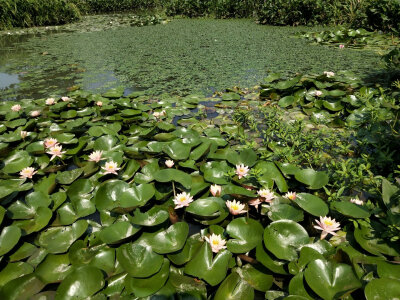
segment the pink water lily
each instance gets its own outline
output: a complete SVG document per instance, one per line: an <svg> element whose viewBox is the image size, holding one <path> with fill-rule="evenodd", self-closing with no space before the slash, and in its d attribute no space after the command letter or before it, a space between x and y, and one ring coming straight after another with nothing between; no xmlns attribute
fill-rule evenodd
<svg viewBox="0 0 400 300"><path fill-rule="evenodd" d="M55 146L50 148L50 149L47 153L53 156L50 159L50 161L54 159L56 157L57 157L61 158L62 156L65 152L65 150L63 153L62 148L62 146L61 145L57 145Z"/></svg>
<svg viewBox="0 0 400 300"><path fill-rule="evenodd" d="M254 206L257 210L258 208L258 206L263 203L263 200L259 198L256 198L251 200L247 203L252 206Z"/></svg>
<svg viewBox="0 0 400 300"><path fill-rule="evenodd" d="M27 137L28 133L27 131L21 131L20 134L21 138L24 139Z"/></svg>
<svg viewBox="0 0 400 300"><path fill-rule="evenodd" d="M59 144L58 143L57 139L53 138L47 138L49 139L45 139L44 144L45 148L50 148L55 146Z"/></svg>
<svg viewBox="0 0 400 300"><path fill-rule="evenodd" d="M105 158L102 158L103 151L96 151L92 152L89 156L89 161L99 162L100 161Z"/></svg>
<svg viewBox="0 0 400 300"><path fill-rule="evenodd" d="M344 44L340 44L339 47L339 49L344 49L345 48Z"/></svg>
<svg viewBox="0 0 400 300"><path fill-rule="evenodd" d="M36 110L34 111L32 111L31 114L32 117L37 117L42 113L40 111Z"/></svg>
<svg viewBox="0 0 400 300"><path fill-rule="evenodd" d="M241 177L246 177L248 175L249 171L249 167L244 165L245 164L239 164L241 165L236 165L236 173L239 179L243 178Z"/></svg>
<svg viewBox="0 0 400 300"><path fill-rule="evenodd" d="M66 102L70 100L70 98L65 96L60 98L62 99L61 100L64 102Z"/></svg>
<svg viewBox="0 0 400 300"><path fill-rule="evenodd" d="M245 205L234 199L233 201L226 201L226 206L227 206L229 210L232 215L236 215L248 212L245 209L244 211Z"/></svg>
<svg viewBox="0 0 400 300"><path fill-rule="evenodd" d="M210 244L212 251L212 252L217 253L222 249L226 248L225 243L226 245L226 240L224 239L222 239L221 235L217 235L213 233L213 234L208 237L204 237L206 241Z"/></svg>
<svg viewBox="0 0 400 300"><path fill-rule="evenodd" d="M56 102L54 98L48 98L48 100L47 98L45 102L46 104L47 105L52 105L56 103L54 102Z"/></svg>
<svg viewBox="0 0 400 300"><path fill-rule="evenodd" d="M272 201L275 197L274 192L269 190L270 189L261 189L258 191L258 195L263 198L265 202L272 202Z"/></svg>
<svg viewBox="0 0 400 300"><path fill-rule="evenodd" d="M318 225L314 225L314 229L315 228L319 230L322 230L321 236L320 238L321 240L325 238L328 234L331 234L336 236L338 235L334 232L340 230L340 223L335 221L335 219L331 219L330 217L321 217L320 215L320 220L317 219L315 220Z"/></svg>
<svg viewBox="0 0 400 300"><path fill-rule="evenodd" d="M314 93L314 95L318 97L322 95L323 94L322 91L316 90Z"/></svg>
<svg viewBox="0 0 400 300"><path fill-rule="evenodd" d="M175 209L181 208L187 206L189 206L190 203L193 202L193 198L189 193L183 192L181 193L176 195L174 199L173 200L175 204L176 204Z"/></svg>
<svg viewBox="0 0 400 300"><path fill-rule="evenodd" d="M14 104L11 108L12 111L17 112L21 110L22 109L21 105L17 104L15 106Z"/></svg>
<svg viewBox="0 0 400 300"><path fill-rule="evenodd" d="M174 165L174 161L172 160L166 160L165 163L165 165L169 168L173 167Z"/></svg>
<svg viewBox="0 0 400 300"><path fill-rule="evenodd" d="M117 162L111 161L105 163L105 167L101 167L106 171L102 174L113 174L118 175L117 171L121 169L122 168L118 168L118 166Z"/></svg>
<svg viewBox="0 0 400 300"><path fill-rule="evenodd" d="M33 167L27 167L23 169L22 169L19 174L20 174L20 178L24 179L29 178L31 179L33 175L37 173Z"/></svg>
<svg viewBox="0 0 400 300"><path fill-rule="evenodd" d="M98 101L97 100L96 105L100 107L103 106L103 102L102 101Z"/></svg>
<svg viewBox="0 0 400 300"><path fill-rule="evenodd" d="M222 187L218 185L215 184L210 186L210 190L211 194L215 197L219 197L220 196L222 191Z"/></svg>
<svg viewBox="0 0 400 300"><path fill-rule="evenodd" d="M335 73L333 72L326 71L325 70L324 75L328 78L335 76Z"/></svg>
<svg viewBox="0 0 400 300"><path fill-rule="evenodd" d="M283 196L286 198L293 201L295 200L297 196L296 192L288 192Z"/></svg>

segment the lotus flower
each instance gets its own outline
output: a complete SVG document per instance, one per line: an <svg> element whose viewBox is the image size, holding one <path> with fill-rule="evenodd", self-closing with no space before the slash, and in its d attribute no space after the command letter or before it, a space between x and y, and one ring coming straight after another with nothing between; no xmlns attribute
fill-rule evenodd
<svg viewBox="0 0 400 300"><path fill-rule="evenodd" d="M165 165L169 168L173 167L174 165L174 161L172 160L166 160L165 163Z"/></svg>
<svg viewBox="0 0 400 300"><path fill-rule="evenodd" d="M226 202L226 206L227 206L229 210L232 215L236 215L240 214L245 213L248 211L244 210L245 206L246 205L242 204L234 199L233 201L228 201Z"/></svg>
<svg viewBox="0 0 400 300"><path fill-rule="evenodd" d="M284 197L285 197L290 200L294 201L296 198L297 197L296 192L289 192L287 193L286 193Z"/></svg>
<svg viewBox="0 0 400 300"><path fill-rule="evenodd" d="M20 134L21 138L24 139L27 137L28 133L27 131L21 131Z"/></svg>
<svg viewBox="0 0 400 300"><path fill-rule="evenodd" d="M210 186L210 190L211 194L215 197L219 197L220 196L222 191L222 187L218 185L215 184Z"/></svg>
<svg viewBox="0 0 400 300"><path fill-rule="evenodd" d="M21 110L22 109L21 105L17 104L15 106L14 104L11 108L12 111L17 112Z"/></svg>
<svg viewBox="0 0 400 300"><path fill-rule="evenodd" d="M337 231L340 229L340 223L335 221L336 220L326 216L324 217L320 217L320 220L317 219L315 220L316 222L319 226L314 225L314 229L315 228L322 231L320 239L322 240L323 239L328 235L326 234L331 234L336 236L338 235L334 232Z"/></svg>
<svg viewBox="0 0 400 300"><path fill-rule="evenodd" d="M208 237L205 237L205 240L210 244L212 251L212 252L217 253L222 249L226 248L225 243L226 245L226 240L224 239L222 239L221 235L217 235L213 233L213 234Z"/></svg>
<svg viewBox="0 0 400 300"><path fill-rule="evenodd" d="M102 158L103 151L96 151L92 152L89 156L89 161L100 162L98 161L102 160Z"/></svg>
<svg viewBox="0 0 400 300"><path fill-rule="evenodd" d="M190 203L193 202L193 198L189 193L183 192L184 193L177 194L173 200L175 204L176 204L175 209L181 208L187 206L189 206Z"/></svg>
<svg viewBox="0 0 400 300"><path fill-rule="evenodd" d="M55 103L55 99L53 98L48 98L48 100L47 98L45 102L46 104L47 105L53 105Z"/></svg>
<svg viewBox="0 0 400 300"><path fill-rule="evenodd" d="M19 175L20 173L20 178L24 179L29 178L31 179L33 175L37 173L33 167L27 167L25 168L21 171L20 171Z"/></svg>
<svg viewBox="0 0 400 300"><path fill-rule="evenodd" d="M118 166L117 162L111 161L105 163L105 167L101 167L106 171L102 174L113 174L118 175L117 171L121 169L122 168L118 168Z"/></svg>
<svg viewBox="0 0 400 300"><path fill-rule="evenodd" d="M314 95L318 97L322 95L323 94L322 91L316 90L314 93Z"/></svg>
<svg viewBox="0 0 400 300"><path fill-rule="evenodd" d="M57 139L53 138L47 138L49 139L45 139L44 144L45 148L50 148L55 146L59 144L58 143Z"/></svg>
<svg viewBox="0 0 400 300"><path fill-rule="evenodd" d="M358 205L362 205L365 203L363 201L356 198L352 198L350 201L350 202L355 204Z"/></svg>
<svg viewBox="0 0 400 300"><path fill-rule="evenodd" d="M65 102L69 101L71 99L68 97L61 97L61 100Z"/></svg>
<svg viewBox="0 0 400 300"><path fill-rule="evenodd" d="M246 166L242 164L238 165L236 165L236 173L239 179L243 178L241 177L246 177L248 174L249 170L248 166Z"/></svg>
<svg viewBox="0 0 400 300"><path fill-rule="evenodd" d="M97 106L101 107L103 104L103 102L101 101L97 101L96 104Z"/></svg>
<svg viewBox="0 0 400 300"><path fill-rule="evenodd" d="M258 195L263 198L264 198L265 202L272 202L272 201L275 197L274 193L268 189L262 189L258 191Z"/></svg>
<svg viewBox="0 0 400 300"><path fill-rule="evenodd" d="M55 146L50 148L50 149L47 153L53 156L50 159L50 161L54 159L56 157L57 157L61 158L62 156L65 152L66 151L62 152L61 149L62 151L62 147L61 145L57 145Z"/></svg>
<svg viewBox="0 0 400 300"><path fill-rule="evenodd" d="M327 78L333 77L335 74L334 72L325 71L324 74Z"/></svg>
<svg viewBox="0 0 400 300"><path fill-rule="evenodd" d="M34 111L32 111L31 114L32 117L37 117L42 113L40 111L36 110Z"/></svg>

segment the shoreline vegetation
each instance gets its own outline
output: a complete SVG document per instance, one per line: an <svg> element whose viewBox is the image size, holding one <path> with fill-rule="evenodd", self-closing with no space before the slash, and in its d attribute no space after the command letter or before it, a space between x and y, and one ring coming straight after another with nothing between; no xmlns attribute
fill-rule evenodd
<svg viewBox="0 0 400 300"><path fill-rule="evenodd" d="M323 0L292 1L274 0L245 0L241 1L229 0L182 0L76 0L0 0L0 30L21 27L44 26L65 24L79 20L82 15L93 14L122 12L127 11L144 12L155 11L170 16L202 17L206 16L220 18L254 18L259 24L280 25L344 25L354 28L364 28L372 31L376 30L398 34L400 30L400 2L396 0L384 0L380 1L368 0L337 0L333 1Z"/></svg>

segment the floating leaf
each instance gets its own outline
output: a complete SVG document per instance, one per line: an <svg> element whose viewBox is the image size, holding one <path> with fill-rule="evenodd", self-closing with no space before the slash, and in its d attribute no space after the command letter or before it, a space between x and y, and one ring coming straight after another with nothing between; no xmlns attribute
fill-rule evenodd
<svg viewBox="0 0 400 300"><path fill-rule="evenodd" d="M329 178L326 172L319 171L315 171L312 169L303 169L296 173L295 176L296 180L297 180L309 186L308 187L308 188L313 189L319 189L326 185L328 183L329 179Z"/></svg>
<svg viewBox="0 0 400 300"><path fill-rule="evenodd" d="M316 216L326 216L329 212L329 208L327 204L320 198L311 194L305 193L300 193L296 195L296 199L294 201L297 205L310 214Z"/></svg>
<svg viewBox="0 0 400 300"><path fill-rule="evenodd" d="M262 240L263 232L264 230L262 226L259 222L249 218L242 217L235 219L226 226L226 231L232 239L228 240L227 245L227 249L233 253L245 253L256 247Z"/></svg>

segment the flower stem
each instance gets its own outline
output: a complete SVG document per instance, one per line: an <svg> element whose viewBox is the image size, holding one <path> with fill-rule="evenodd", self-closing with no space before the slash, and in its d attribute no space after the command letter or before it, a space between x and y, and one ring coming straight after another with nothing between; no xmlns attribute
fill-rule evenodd
<svg viewBox="0 0 400 300"><path fill-rule="evenodd" d="M173 189L174 197L176 197L176 193L174 181L172 181L172 185Z"/></svg>

